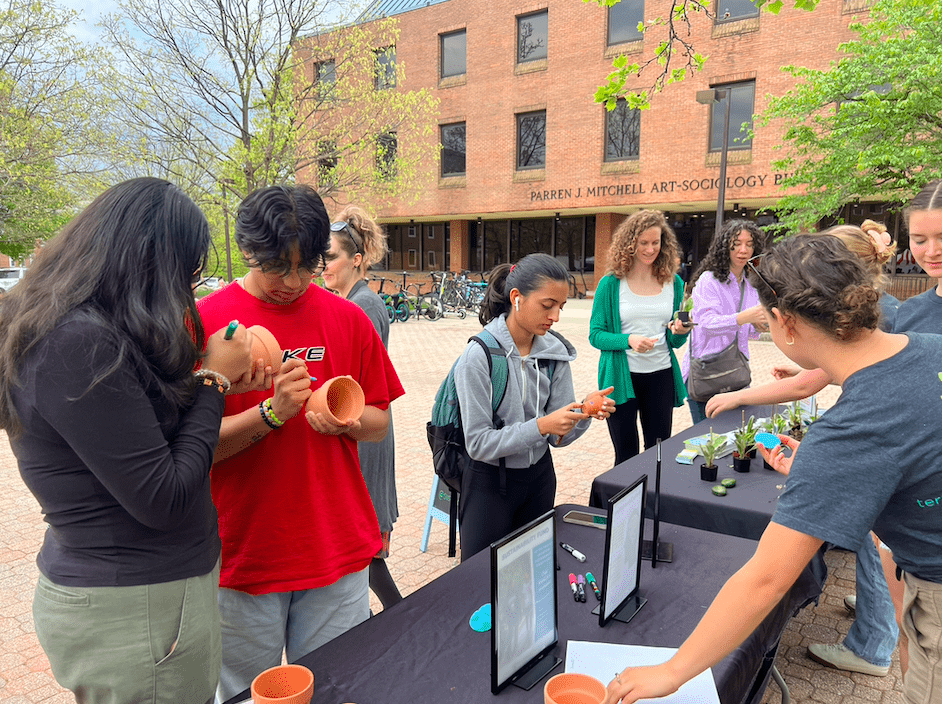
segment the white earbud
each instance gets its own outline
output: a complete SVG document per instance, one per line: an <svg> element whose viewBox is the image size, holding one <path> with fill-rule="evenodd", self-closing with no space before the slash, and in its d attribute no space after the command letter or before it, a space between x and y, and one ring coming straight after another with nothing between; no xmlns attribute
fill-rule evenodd
<svg viewBox="0 0 942 704"><path fill-rule="evenodd" d="M516 300L515 298L514 306L515 310L519 312L519 298L517 298Z"/></svg>

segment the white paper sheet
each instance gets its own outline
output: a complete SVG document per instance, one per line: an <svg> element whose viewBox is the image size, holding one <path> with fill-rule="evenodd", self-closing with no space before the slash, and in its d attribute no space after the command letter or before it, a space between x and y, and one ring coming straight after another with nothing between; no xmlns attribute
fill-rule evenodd
<svg viewBox="0 0 942 704"><path fill-rule="evenodd" d="M678 649L616 644L611 644L569 640L567 644L565 671L586 674L600 680L606 685L627 666L644 666L655 665L666 662ZM648 699L638 700L642 703L663 704L719 704L719 699L711 669L708 669L682 686L678 691L667 697L654 700Z"/></svg>

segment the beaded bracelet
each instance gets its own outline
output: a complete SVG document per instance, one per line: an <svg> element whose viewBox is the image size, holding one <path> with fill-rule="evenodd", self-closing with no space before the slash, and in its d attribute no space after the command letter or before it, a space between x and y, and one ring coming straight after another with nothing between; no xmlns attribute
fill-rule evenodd
<svg viewBox="0 0 942 704"><path fill-rule="evenodd" d="M273 410L272 399L270 398L264 401L264 408L266 413L269 417L276 425L280 426L284 424L284 421L278 419Z"/></svg>
<svg viewBox="0 0 942 704"><path fill-rule="evenodd" d="M222 374L213 370L204 368L194 372L194 376L198 379L211 379L220 386L221 386L223 393L229 392L231 384L228 378ZM209 385L203 381L204 385Z"/></svg>
<svg viewBox="0 0 942 704"><path fill-rule="evenodd" d="M271 400L270 398L261 402L259 405L260 414L265 422L270 428L275 429L279 428L284 425L284 421L279 420L272 410Z"/></svg>
<svg viewBox="0 0 942 704"><path fill-rule="evenodd" d="M265 411L265 401L259 403L259 411L262 419L265 423L269 427L274 430L280 427L271 421Z"/></svg>
<svg viewBox="0 0 942 704"><path fill-rule="evenodd" d="M221 394L225 395L225 390L224 386L213 378L206 376L197 381L198 386L199 385L211 387L217 389Z"/></svg>

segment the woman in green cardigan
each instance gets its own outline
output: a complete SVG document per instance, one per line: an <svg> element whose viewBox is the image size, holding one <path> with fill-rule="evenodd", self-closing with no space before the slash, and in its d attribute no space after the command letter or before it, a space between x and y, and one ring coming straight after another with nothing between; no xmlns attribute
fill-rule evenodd
<svg viewBox="0 0 942 704"><path fill-rule="evenodd" d="M611 397L617 405L607 422L615 451L615 464L620 463L640 453L637 421L640 412L645 448L653 446L658 438L665 439L671 436L672 409L682 405L686 397L685 385L673 349L684 344L690 328L671 318L682 302L684 283L676 273L679 247L675 234L660 211L642 210L630 216L615 231L608 255L610 271L599 283L595 294L590 325L590 343L601 352L599 367L599 388L615 387Z"/></svg>

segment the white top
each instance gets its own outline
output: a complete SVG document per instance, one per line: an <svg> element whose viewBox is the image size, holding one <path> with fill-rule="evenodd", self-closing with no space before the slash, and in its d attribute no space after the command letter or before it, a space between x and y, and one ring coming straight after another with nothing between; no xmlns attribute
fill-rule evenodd
<svg viewBox="0 0 942 704"><path fill-rule="evenodd" d="M619 285L619 307L621 323L621 333L626 334L639 334L646 337L657 338L655 346L648 352L638 353L629 347L626 351L631 373L650 373L671 367L670 356L666 340L666 327L673 314L673 280L667 281L657 295L638 295L631 290L626 280L621 279Z"/></svg>

